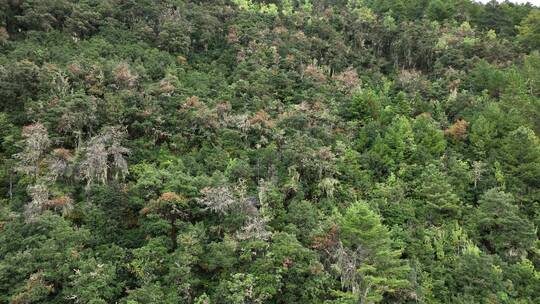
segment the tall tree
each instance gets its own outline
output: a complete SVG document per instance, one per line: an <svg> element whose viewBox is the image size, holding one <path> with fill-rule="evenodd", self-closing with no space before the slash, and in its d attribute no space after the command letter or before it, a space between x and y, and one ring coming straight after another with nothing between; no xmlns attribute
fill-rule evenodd
<svg viewBox="0 0 540 304"><path fill-rule="evenodd" d="M519 209L512 195L496 189L490 189L480 199L478 208L472 216L470 220L474 230L474 234L482 246L486 248L489 252L500 255L506 259L513 261L517 261L526 257L528 252L534 248L537 240L535 227Z"/></svg>
<svg viewBox="0 0 540 304"><path fill-rule="evenodd" d="M354 298L361 303L369 303L382 300L385 295L395 293L410 286L406 276L410 269L406 261L401 259L401 250L393 243L388 228L381 224L380 218L371 210L365 202L356 202L349 206L339 221L339 243L335 251L334 256L343 288L351 293Z"/></svg>

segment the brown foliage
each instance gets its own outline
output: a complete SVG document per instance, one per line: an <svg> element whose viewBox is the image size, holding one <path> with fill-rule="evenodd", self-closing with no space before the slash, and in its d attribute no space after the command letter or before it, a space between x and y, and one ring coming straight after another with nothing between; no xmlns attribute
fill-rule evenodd
<svg viewBox="0 0 540 304"><path fill-rule="evenodd" d="M334 161L335 159L335 155L331 150L331 149L327 147L323 147L317 151L317 155L320 160L327 161Z"/></svg>
<svg viewBox="0 0 540 304"><path fill-rule="evenodd" d="M361 82L355 69L351 68L348 69L338 74L333 76L333 79L344 89L348 91L354 90L356 88L361 84Z"/></svg>
<svg viewBox="0 0 540 304"><path fill-rule="evenodd" d="M159 200L168 202L175 201L181 201L185 199L185 198L179 195L174 192L164 192L159 198Z"/></svg>
<svg viewBox="0 0 540 304"><path fill-rule="evenodd" d="M428 112L423 112L419 114L418 113L417 117L430 118L432 117L432 113Z"/></svg>
<svg viewBox="0 0 540 304"><path fill-rule="evenodd" d="M132 73L128 64L126 63L119 63L115 68L113 72L115 79L118 84L124 85L128 87L130 87L134 86L138 77L138 76Z"/></svg>
<svg viewBox="0 0 540 304"><path fill-rule="evenodd" d="M449 85L448 86L449 90L452 91L457 91L457 89L458 89L461 82L460 78L455 80L451 81Z"/></svg>
<svg viewBox="0 0 540 304"><path fill-rule="evenodd" d="M278 35L282 35L288 33L288 29L286 27L280 26L275 27L272 31L274 34Z"/></svg>
<svg viewBox="0 0 540 304"><path fill-rule="evenodd" d="M161 93L170 94L174 93L175 89L176 89L173 84L169 81L165 79L162 79L159 84L160 91Z"/></svg>
<svg viewBox="0 0 540 304"><path fill-rule="evenodd" d="M292 36L296 39L302 41L307 38L306 37L306 36L304 32L302 31L298 31Z"/></svg>
<svg viewBox="0 0 540 304"><path fill-rule="evenodd" d="M77 63L73 63L69 65L68 64L67 70L68 68L68 71L75 75L79 75L82 71L82 67Z"/></svg>
<svg viewBox="0 0 540 304"><path fill-rule="evenodd" d="M237 62L239 63L245 60L246 60L247 56L248 56L245 50L243 49L242 49L238 51L236 58Z"/></svg>
<svg viewBox="0 0 540 304"><path fill-rule="evenodd" d="M234 44L239 42L239 40L237 32L237 28L235 27L230 27L228 32L227 39L228 43L230 44Z"/></svg>
<svg viewBox="0 0 540 304"><path fill-rule="evenodd" d="M410 93L427 92L431 84L427 79L422 73L422 72L417 70L411 69L402 69L398 75L397 79L397 83L401 85L405 90L405 91Z"/></svg>
<svg viewBox="0 0 540 304"><path fill-rule="evenodd" d="M22 131L22 135L27 138L33 136L33 135L37 135L41 136L41 135L46 133L46 129L45 128L42 124L38 123L33 124L29 125L23 127Z"/></svg>
<svg viewBox="0 0 540 304"><path fill-rule="evenodd" d="M149 214L152 210L152 209L148 207L143 207L145 208L141 209L140 213L141 215L145 215Z"/></svg>
<svg viewBox="0 0 540 304"><path fill-rule="evenodd" d="M314 249L320 250L324 250L330 248L334 246L338 243L338 227L335 223L330 229L326 235L320 236L315 237L310 247Z"/></svg>
<svg viewBox="0 0 540 304"><path fill-rule="evenodd" d="M200 101L199 97L195 96L187 97L183 105L181 106L184 108L191 108L196 109L200 108L203 104Z"/></svg>
<svg viewBox="0 0 540 304"><path fill-rule="evenodd" d="M466 139L467 135L467 131L469 124L469 122L468 122L463 119L458 119L454 124L444 131L445 135L449 136L456 140L462 140Z"/></svg>
<svg viewBox="0 0 540 304"><path fill-rule="evenodd" d="M57 148L52 150L54 155L66 160L72 159L73 156L70 150L69 149L61 148Z"/></svg>
<svg viewBox="0 0 540 304"><path fill-rule="evenodd" d="M274 123L271 119L269 115L263 110L261 110L254 114L254 116L249 119L248 122L250 126L254 126L257 125L268 128L273 128L275 124Z"/></svg>
<svg viewBox="0 0 540 304"><path fill-rule="evenodd" d="M223 101L225 102L218 103L216 106L216 108L217 114L221 117L222 117L232 109L232 108L231 104L227 101Z"/></svg>
<svg viewBox="0 0 540 304"><path fill-rule="evenodd" d="M321 83L326 81L326 77L320 68L315 65L311 64L304 69L304 75L309 78L318 82L322 82Z"/></svg>
<svg viewBox="0 0 540 304"><path fill-rule="evenodd" d="M177 55L177 62L181 64L183 64L187 63L187 58L183 56L179 55L178 57Z"/></svg>
<svg viewBox="0 0 540 304"><path fill-rule="evenodd" d="M50 207L64 207L72 204L73 202L73 200L68 196L60 196L60 197L52 199L47 202L47 206Z"/></svg>
<svg viewBox="0 0 540 304"><path fill-rule="evenodd" d="M418 71L413 69L409 70L408 69L405 69L401 70L398 76L398 81L403 84L408 84L413 83L417 81L422 77L421 72Z"/></svg>
<svg viewBox="0 0 540 304"><path fill-rule="evenodd" d="M289 257L287 257L283 260L282 265L285 269L287 269L291 266L293 265L293 260Z"/></svg>
<svg viewBox="0 0 540 304"><path fill-rule="evenodd" d="M183 217L186 215L182 209L182 206L186 199L182 196L177 194L174 192L164 192L159 198L155 200L151 200L148 205L141 209L140 214L145 215L152 213L156 213L163 217L171 220L175 220L179 217Z"/></svg>
<svg viewBox="0 0 540 304"><path fill-rule="evenodd" d="M100 66L96 65L94 65L90 70L84 77L84 80L87 86L89 93L96 95L102 95L103 93L104 78L104 74Z"/></svg>

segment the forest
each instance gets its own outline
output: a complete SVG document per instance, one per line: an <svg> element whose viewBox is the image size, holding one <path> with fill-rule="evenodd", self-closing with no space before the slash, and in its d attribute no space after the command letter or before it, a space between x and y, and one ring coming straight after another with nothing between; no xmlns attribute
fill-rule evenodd
<svg viewBox="0 0 540 304"><path fill-rule="evenodd" d="M0 303L117 304L308 304L439 303L540 304L540 7L494 0L485 4L463 0L0 0Z"/></svg>

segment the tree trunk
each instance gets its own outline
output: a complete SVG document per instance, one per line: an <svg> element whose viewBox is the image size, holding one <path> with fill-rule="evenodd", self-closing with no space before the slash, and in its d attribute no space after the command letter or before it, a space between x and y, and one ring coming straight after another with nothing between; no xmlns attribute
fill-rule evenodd
<svg viewBox="0 0 540 304"><path fill-rule="evenodd" d="M177 228L175 222L176 222L176 218L172 218L174 219L171 219L171 231L170 236L172 244L171 252L174 252L177 248Z"/></svg>
<svg viewBox="0 0 540 304"><path fill-rule="evenodd" d="M9 192L10 202L12 201L13 195L13 173L10 169L9 180Z"/></svg>

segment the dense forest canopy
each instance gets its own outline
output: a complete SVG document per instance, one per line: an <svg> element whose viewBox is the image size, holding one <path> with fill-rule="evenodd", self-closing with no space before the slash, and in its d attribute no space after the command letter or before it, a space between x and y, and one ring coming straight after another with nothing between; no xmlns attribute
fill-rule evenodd
<svg viewBox="0 0 540 304"><path fill-rule="evenodd" d="M540 9L532 5L493 1L483 4L468 0L184 0L0 0L0 303L121 303L125 304L170 303L225 304L262 303L540 303L540 51Z"/></svg>

